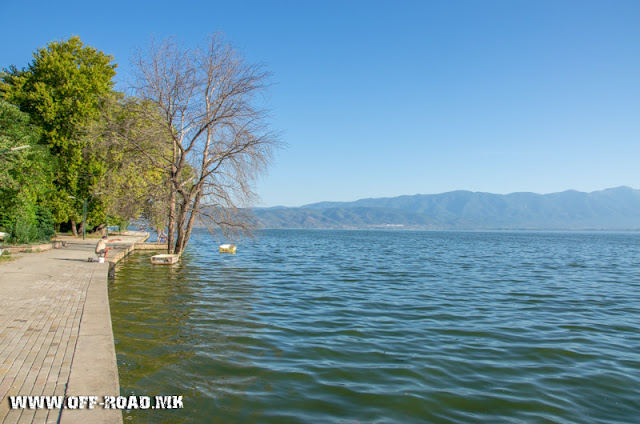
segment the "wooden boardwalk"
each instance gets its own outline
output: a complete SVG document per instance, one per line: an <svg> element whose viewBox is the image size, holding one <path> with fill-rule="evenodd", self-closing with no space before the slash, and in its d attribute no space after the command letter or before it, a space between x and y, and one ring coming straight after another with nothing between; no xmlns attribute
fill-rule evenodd
<svg viewBox="0 0 640 424"><path fill-rule="evenodd" d="M107 275L109 264L89 263L86 259L92 255L97 239L77 240L69 238L66 247L39 253L24 254L15 261L0 264L0 421L4 424L25 423L122 422L121 411L101 409L83 410L39 409L11 409L8 396L50 396L89 395L94 396L119 395L119 389L107 293ZM121 257L137 242L143 241L146 236L139 234L118 237L123 241L110 244L120 251L109 251L109 260Z"/></svg>

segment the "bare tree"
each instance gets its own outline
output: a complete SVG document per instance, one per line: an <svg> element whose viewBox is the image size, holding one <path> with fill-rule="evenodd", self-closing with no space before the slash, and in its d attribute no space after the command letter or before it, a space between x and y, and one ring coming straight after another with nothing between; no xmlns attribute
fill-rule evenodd
<svg viewBox="0 0 640 424"><path fill-rule="evenodd" d="M172 149L166 168L169 175L168 241L170 253L181 253L187 245L196 219L202 219L210 229L221 231L225 236L248 232L251 228L247 209L257 199L253 187L257 177L266 170L278 145L278 137L268 128L265 101L269 75L261 64L249 64L241 54L226 42L220 33L209 36L201 48L189 49L171 39L158 43L152 42L145 51L140 51L133 57L136 73L135 94L140 98L153 103L159 110L167 136L172 140Z"/></svg>

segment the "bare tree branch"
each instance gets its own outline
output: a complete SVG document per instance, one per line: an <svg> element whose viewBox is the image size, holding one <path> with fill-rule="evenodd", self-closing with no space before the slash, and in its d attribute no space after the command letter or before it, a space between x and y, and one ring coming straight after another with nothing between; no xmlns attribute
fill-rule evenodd
<svg viewBox="0 0 640 424"><path fill-rule="evenodd" d="M179 254L186 247L196 220L203 221L212 234L222 233L226 238L238 234L248 234L253 227L247 207L258 198L253 188L257 177L266 171L279 144L277 135L269 129L267 112L259 100L263 99L269 87L269 74L261 64L249 64L241 54L226 42L220 33L210 35L200 48L188 49L171 39L158 43L153 40L145 51L138 51L134 58L136 73L135 93L138 97L154 104L157 110L162 111L163 127L172 144L170 157L166 164L153 163L168 174L169 184L168 219L170 251Z"/></svg>

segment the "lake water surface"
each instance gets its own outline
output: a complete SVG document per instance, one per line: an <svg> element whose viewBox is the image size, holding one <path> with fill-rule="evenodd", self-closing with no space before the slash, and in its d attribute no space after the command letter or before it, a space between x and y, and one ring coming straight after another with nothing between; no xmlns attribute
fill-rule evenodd
<svg viewBox="0 0 640 424"><path fill-rule="evenodd" d="M239 244L237 255L219 254L213 241L198 234L177 266L151 266L148 253L134 254L119 264L116 279L110 283L110 298L122 395L183 395L185 409L124 411L125 422L150 423L573 423L640 423L640 233L581 233L271 230L263 232L256 241Z"/></svg>

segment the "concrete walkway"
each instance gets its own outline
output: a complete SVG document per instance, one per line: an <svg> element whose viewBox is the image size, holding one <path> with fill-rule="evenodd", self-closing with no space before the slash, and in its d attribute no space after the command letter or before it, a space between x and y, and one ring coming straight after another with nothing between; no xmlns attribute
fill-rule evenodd
<svg viewBox="0 0 640 424"><path fill-rule="evenodd" d="M95 409L10 409L9 396L98 396L100 403L105 395L119 396L118 375L108 299L107 283L108 263L88 263L87 258L93 256L97 239L78 240L66 237L67 246L45 252L24 254L15 261L0 264L0 420L3 424L26 423L122 423L122 411L105 409L97 405ZM132 233L125 236L111 236L123 240L108 245L119 250L109 252L108 260L119 259L137 243L146 239L146 233Z"/></svg>

